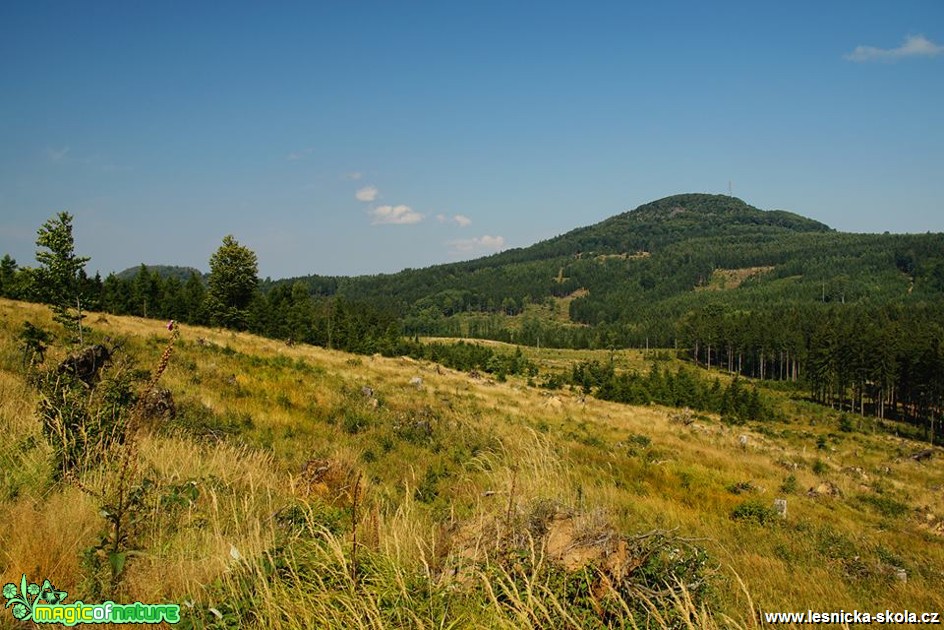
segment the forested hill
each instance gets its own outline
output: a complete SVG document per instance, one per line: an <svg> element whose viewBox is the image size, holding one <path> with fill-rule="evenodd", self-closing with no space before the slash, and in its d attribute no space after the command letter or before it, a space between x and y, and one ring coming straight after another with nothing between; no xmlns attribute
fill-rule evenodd
<svg viewBox="0 0 944 630"><path fill-rule="evenodd" d="M450 267L476 269L508 264L587 255L612 255L643 252L654 252L671 244L691 239L712 236L779 234L793 232L831 232L828 226L789 212L760 210L737 198L723 195L684 194L664 198L609 218L591 226L577 228L564 234L525 248L512 249L502 253L468 262L444 266Z"/></svg>
<svg viewBox="0 0 944 630"><path fill-rule="evenodd" d="M344 278L317 276L281 280L264 289L287 292L299 282L314 296L337 296L381 306L404 318L406 332L420 334L472 334L503 339L512 336L503 324L493 322L462 327L455 316L473 314L520 315L533 305L571 296L564 304L572 324L594 326L595 332L558 328L541 332L546 342L564 345L598 345L602 334L616 345L674 344L679 318L696 308L715 303L736 310L819 303L853 304L865 300L874 305L907 300L938 300L944 287L944 238L940 235L872 235L839 233L821 223L786 211L761 211L736 198L722 195L686 194L664 198L597 223L527 247L469 261L383 275ZM533 335L515 339L528 342Z"/></svg>
<svg viewBox="0 0 944 630"><path fill-rule="evenodd" d="M508 305L528 296L534 299L552 295L562 295L576 288L574 282L561 282L560 264L575 266L574 261L610 256L636 260L681 242L712 237L745 239L752 242L795 233L823 233L832 231L827 225L784 211L762 211L734 197L722 195L684 194L661 199L609 218L592 226L582 227L525 248L517 248L469 261L439 265L423 269L408 269L398 273L352 277L308 276L274 281L272 285L304 283L313 295L329 296L337 293L351 298L374 300L389 298L400 309L421 299L454 289L469 290L459 310L516 311Z"/></svg>
<svg viewBox="0 0 944 630"><path fill-rule="evenodd" d="M384 275L349 277L313 276L262 282L257 293L254 266L238 326L269 336L361 351L382 348L392 351L401 336L469 336L523 344L582 348L639 347L690 348L695 356L725 347L788 346L785 336L810 339L812 324L827 316L843 322L893 320L904 330L901 312L928 322L944 321L944 235L848 234L790 212L759 210L731 196L687 194L668 197L536 244L473 260ZM211 321L204 279L194 269L140 266L136 273L82 280L86 308L204 323ZM42 285L33 269L19 269L9 256L0 268L0 294L19 299L41 299ZM760 334L748 329L767 326Z"/></svg>
<svg viewBox="0 0 944 630"><path fill-rule="evenodd" d="M139 275L142 270L146 271L149 274L155 275L163 279L175 278L181 282L186 282L192 275L205 282L205 275L199 270L193 267L172 265L148 265L142 264L136 267L130 267L118 273L117 277L123 280L132 280Z"/></svg>
<svg viewBox="0 0 944 630"><path fill-rule="evenodd" d="M760 211L731 196L683 195L660 200L607 220L528 247L470 261L387 275L343 278L317 276L258 284L256 255L229 236L211 259L208 285L194 272L185 280L142 266L133 279L87 277L81 267L85 259L72 259L77 297L61 304L83 304L85 309L222 325L275 338L365 353L428 355L426 349L405 337L426 336L480 337L523 345L580 348L670 347L695 363L761 379L790 381L817 400L864 413L907 419L932 435L942 432L934 424L944 407L944 235L844 234L792 213ZM17 299L48 301L50 269L19 268L8 255L0 263L0 294ZM618 382L593 369L595 376L580 386L634 401L632 382ZM39 243L50 230L68 231L71 217L64 214L41 229Z"/></svg>
<svg viewBox="0 0 944 630"><path fill-rule="evenodd" d="M762 211L736 198L722 195L684 194L669 197L643 205L634 210L617 215L594 225L573 230L563 235L518 251L517 261L530 260L584 253L602 255L632 252L654 252L671 244L690 239L711 236L733 236L831 231L827 225L784 211Z"/></svg>

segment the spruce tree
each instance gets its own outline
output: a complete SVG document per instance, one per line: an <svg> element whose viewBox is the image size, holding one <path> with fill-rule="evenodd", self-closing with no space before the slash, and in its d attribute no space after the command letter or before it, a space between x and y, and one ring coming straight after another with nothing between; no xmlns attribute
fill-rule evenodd
<svg viewBox="0 0 944 630"><path fill-rule="evenodd" d="M82 298L80 290L80 275L90 258L75 256L72 222L73 216L66 212L60 212L56 217L46 221L38 231L36 260L41 265L37 271L42 300L51 306L54 313L54 319L69 329L81 333L81 320Z"/></svg>
<svg viewBox="0 0 944 630"><path fill-rule="evenodd" d="M210 271L206 301L207 313L211 324L241 330L247 329L249 324L249 308L258 291L258 263L256 254L251 250L243 246L231 235L227 235L219 249L214 253L210 260Z"/></svg>

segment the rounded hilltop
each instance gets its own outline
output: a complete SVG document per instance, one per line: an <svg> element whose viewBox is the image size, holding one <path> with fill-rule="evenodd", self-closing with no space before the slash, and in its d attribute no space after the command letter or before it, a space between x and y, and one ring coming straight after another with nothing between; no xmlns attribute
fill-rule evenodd
<svg viewBox="0 0 944 630"><path fill-rule="evenodd" d="M683 224L701 223L707 220L710 223L746 224L774 226L796 231L830 231L830 227L822 223L791 212L780 210L765 211L757 208L736 197L719 194L686 193L670 196L644 204L628 212L618 216L630 216L637 222L655 221L660 222L675 220Z"/></svg>

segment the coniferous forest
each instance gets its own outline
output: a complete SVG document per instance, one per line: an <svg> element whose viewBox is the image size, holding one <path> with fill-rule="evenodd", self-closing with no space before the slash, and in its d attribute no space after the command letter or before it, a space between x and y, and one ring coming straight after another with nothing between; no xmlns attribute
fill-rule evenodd
<svg viewBox="0 0 944 630"><path fill-rule="evenodd" d="M456 368L523 374L528 366L485 347L477 352L450 344L433 347L417 342L420 336L485 338L521 345L568 348L665 348L699 366L754 379L778 381L834 408L905 422L920 428L927 440L944 439L940 419L944 402L944 235L846 234L787 211L761 211L731 196L690 194L670 197L537 244L470 261L375 276L345 277L309 276L284 280L258 279L256 255L229 236L211 259L209 275L190 268L142 265L104 278L86 275L84 260L79 260L76 289L81 309L207 324L248 331L292 343L305 343L364 354L408 355L433 359ZM27 301L48 301L48 269L20 266L8 254L0 262L0 295ZM576 370L565 379L604 398L639 402L641 388L626 375L588 378ZM230 277L232 268L243 269L243 277ZM721 398L707 407L720 410Z"/></svg>

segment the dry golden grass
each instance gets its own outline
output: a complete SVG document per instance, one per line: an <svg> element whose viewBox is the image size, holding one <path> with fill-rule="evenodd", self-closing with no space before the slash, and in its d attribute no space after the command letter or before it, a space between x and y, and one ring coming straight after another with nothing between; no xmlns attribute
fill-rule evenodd
<svg viewBox="0 0 944 630"><path fill-rule="evenodd" d="M46 496L7 503L0 518L0 531L5 532L2 556L3 562L3 571L0 578L4 583L19 581L20 574L25 573L34 580L44 576L61 576L55 584L58 588L74 593L78 583L80 553L91 543L100 525L100 517L93 501L76 488L66 488L61 491L51 491Z"/></svg>
<svg viewBox="0 0 944 630"><path fill-rule="evenodd" d="M658 529L700 541L717 569L710 608L703 608L683 591L674 605L649 611L655 627L757 627L756 610L944 609L940 583L944 575L944 473L936 459L922 464L908 458L920 445L882 433L841 433L828 413L798 409L790 421L747 427L726 427L715 417L699 417L690 426L673 422L674 409L617 405L563 390L551 392L528 387L521 378L497 384L407 358L356 357L342 352L285 344L240 333L182 326L181 341L161 384L172 390L182 415L166 426L153 428L140 438L137 470L156 486L120 591L130 601L176 601L212 622L211 608L258 627L541 627L576 614L564 593L550 591L541 573L517 574L507 566L475 560L539 505L553 505L578 515L588 530L606 525L628 535ZM52 329L44 308L0 300L0 428L4 433L0 503L0 582L46 577L72 594L81 594L86 577L80 559L104 529L94 497L73 486L50 483L49 453L33 414L35 399L19 371L14 334L25 318ZM124 348L144 366L155 365L167 336L160 321L92 315L86 320L97 335L124 340ZM732 519L732 512L748 499L769 507L776 496L788 498L787 519L764 524ZM600 354L524 349L547 370ZM306 462L330 461L335 477L306 478ZM617 358L625 368L647 369L642 354L622 350ZM457 566L467 566L478 581L449 582ZM829 482L837 496L807 496L807 491ZM196 498L171 504L190 482L198 489ZM893 570L901 564L908 582L898 582ZM544 562L538 539L533 564ZM792 475L794 488L780 489Z"/></svg>

